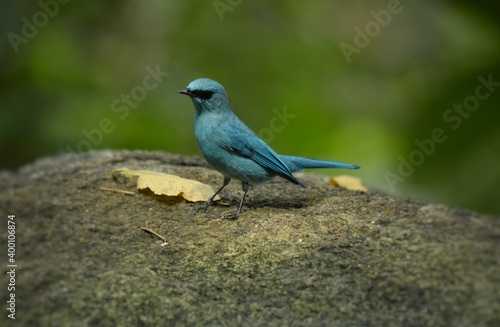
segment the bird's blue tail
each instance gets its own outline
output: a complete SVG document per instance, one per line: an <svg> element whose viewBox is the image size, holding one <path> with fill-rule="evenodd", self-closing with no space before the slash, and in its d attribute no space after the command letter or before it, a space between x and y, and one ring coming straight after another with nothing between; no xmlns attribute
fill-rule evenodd
<svg viewBox="0 0 500 327"><path fill-rule="evenodd" d="M283 163L288 167L291 172L298 171L308 168L333 168L354 169L358 169L361 167L346 163L337 162L321 160L317 160L299 157L291 156L287 156L281 155L279 156Z"/></svg>

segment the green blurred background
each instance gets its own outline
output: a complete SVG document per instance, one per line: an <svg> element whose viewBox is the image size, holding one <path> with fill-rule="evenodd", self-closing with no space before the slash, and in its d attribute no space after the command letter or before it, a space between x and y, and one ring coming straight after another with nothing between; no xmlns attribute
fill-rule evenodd
<svg viewBox="0 0 500 327"><path fill-rule="evenodd" d="M13 169L36 158L66 151L83 151L89 149L138 149L161 150L183 154L199 154L192 130L193 109L190 100L176 92L197 77L210 77L224 85L237 115L257 132L262 133L276 152L356 163L363 170L348 173L361 177L366 184L399 195L408 195L500 216L500 130L496 110L500 109L500 87L494 86L487 99L479 100L473 111L462 117L460 123L447 121L443 117L454 104L473 103L479 76L500 82L500 10L493 1L349 1L241 1L235 0L195 1L117 1L89 2L42 0L28 2L2 1L0 13L3 38L0 47L0 169ZM422 157L412 152L419 151L415 141L430 138L435 128L443 129L447 139ZM402 160L414 160L414 171L398 173ZM347 57L341 44L359 47ZM164 74L149 80L150 71L159 69ZM293 118L277 121L284 110ZM370 37L356 36L366 28ZM322 174L347 173L329 170ZM142 88L146 77L148 89Z"/></svg>

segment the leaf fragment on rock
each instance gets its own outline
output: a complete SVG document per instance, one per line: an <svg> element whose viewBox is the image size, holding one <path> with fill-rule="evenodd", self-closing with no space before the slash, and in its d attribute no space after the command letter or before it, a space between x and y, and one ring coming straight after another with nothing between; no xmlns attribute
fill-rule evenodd
<svg viewBox="0 0 500 327"><path fill-rule="evenodd" d="M194 180L182 178L175 175L143 170L131 170L127 168L122 168L113 170L113 173L118 173L129 179L137 176L137 190L144 190L148 189L156 195L161 196L165 196L169 198L178 198L179 196L190 202L201 202L206 201L213 195L214 191L211 186ZM219 200L218 196L213 200Z"/></svg>
<svg viewBox="0 0 500 327"><path fill-rule="evenodd" d="M346 175L338 175L340 176L333 177L329 179L330 184L344 188L350 190L357 190L365 192L368 192L368 190L362 183L361 179L352 176Z"/></svg>

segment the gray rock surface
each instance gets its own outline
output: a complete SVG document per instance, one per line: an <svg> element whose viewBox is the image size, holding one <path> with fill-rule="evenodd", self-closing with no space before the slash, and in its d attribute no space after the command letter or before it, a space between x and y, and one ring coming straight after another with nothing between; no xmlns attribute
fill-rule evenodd
<svg viewBox="0 0 500 327"><path fill-rule="evenodd" d="M219 186L223 178L199 158L144 151L99 151L81 155L64 155L41 159L14 172L0 171L0 203L2 218L1 249L7 249L6 219L8 214L16 215L16 321L8 320L5 309L1 319L17 326L412 326L500 326L500 219L446 206L393 197L376 191L360 192L334 187L320 177L308 174L299 177L308 188L304 189L278 178L250 190L246 210L237 221L217 219L234 211L241 194L241 183L233 181L221 195L230 206L219 204L211 207L204 213L193 216L194 204L181 201L165 201L160 197L135 191L135 182L111 175L111 169L124 167L170 173ZM1 274L1 301L6 304L8 275ZM153 235L143 231L140 227L147 227L166 237L167 245ZM101 187L133 191L134 195L101 191Z"/></svg>

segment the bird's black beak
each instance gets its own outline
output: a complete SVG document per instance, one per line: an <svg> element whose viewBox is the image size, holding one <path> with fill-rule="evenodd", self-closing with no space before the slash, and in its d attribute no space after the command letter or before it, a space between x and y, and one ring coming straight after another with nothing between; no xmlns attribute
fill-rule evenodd
<svg viewBox="0 0 500 327"><path fill-rule="evenodd" d="M190 96L194 96L193 92L192 94L188 89L183 89L181 90L177 93L184 94Z"/></svg>

